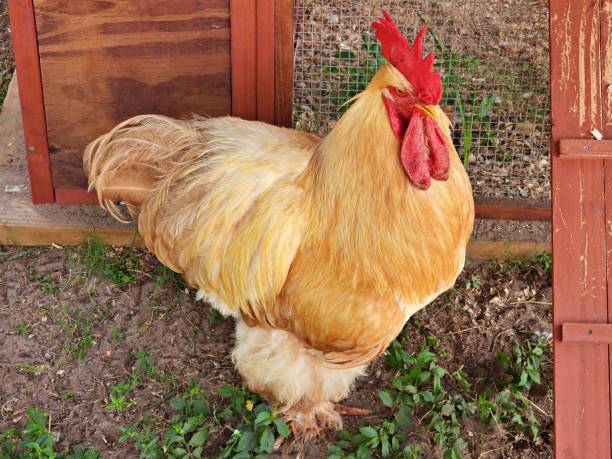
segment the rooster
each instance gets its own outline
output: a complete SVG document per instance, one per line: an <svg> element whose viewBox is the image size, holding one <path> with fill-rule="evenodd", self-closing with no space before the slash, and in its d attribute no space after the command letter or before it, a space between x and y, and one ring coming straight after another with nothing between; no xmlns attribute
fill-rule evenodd
<svg viewBox="0 0 612 459"><path fill-rule="evenodd" d="M95 188L102 206L120 220L123 215L116 201L125 202L148 248L164 264L184 277L212 307L236 320L236 342L232 356L237 369L250 388L278 406L297 438L309 438L328 428L341 428L342 420L335 404L347 396L353 383L400 332L408 318L453 285L464 264L466 247L473 225L474 207L470 183L452 143L448 118L438 105L442 94L441 76L433 70L433 53L423 58L424 27L411 46L385 11L385 16L372 24L387 61L326 137L232 117L180 120L154 115L137 116L124 122L90 144L83 155L91 189Z"/></svg>

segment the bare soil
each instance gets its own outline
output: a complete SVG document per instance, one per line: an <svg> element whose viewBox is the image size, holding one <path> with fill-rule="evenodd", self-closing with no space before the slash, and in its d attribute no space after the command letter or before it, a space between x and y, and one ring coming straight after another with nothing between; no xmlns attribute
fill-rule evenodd
<svg viewBox="0 0 612 459"><path fill-rule="evenodd" d="M97 448L106 457L130 458L139 456L131 443L119 444L120 428L145 417L166 421L169 415L168 400L191 380L197 380L214 401L219 388L227 384L241 384L230 358L234 338L232 320L222 320L203 303L194 301L194 292L159 276L158 265L150 254L138 252L142 267L132 285L116 285L96 275L87 276L76 251L53 248L29 249L6 247L0 249L0 428L16 427L23 421L25 408L32 407L50 413L50 429L60 435L60 444L74 443ZM549 276L537 264L488 262L468 265L454 289L417 314L406 327L407 350L416 352L429 334L438 337L446 354L439 364L451 371L464 364L469 379L477 387L493 387L501 374L495 353L510 348L515 341L539 335L551 336L551 289ZM551 458L551 363L546 358L543 370L543 384L531 390L530 399L541 411L535 412L543 430L534 446L497 428L470 421L466 424L464 437L470 445L465 457L498 457ZM158 369L176 377L176 386L150 380L137 388L134 397L136 405L120 413L106 408L110 386L126 380L135 365L134 351L148 351ZM378 397L378 390L385 386L394 373L379 359L371 365L368 377L361 379L345 405L369 408L374 415L366 417L345 417L346 427L355 430L360 424L380 422L388 412ZM431 446L425 457L439 457L431 433L416 421L409 439ZM331 433L328 440L311 443L307 448L307 457L325 457L328 443L336 437ZM212 457L230 433L222 431L215 435L206 457ZM90 335L94 338L80 359L74 349L83 338Z"/></svg>
<svg viewBox="0 0 612 459"><path fill-rule="evenodd" d="M14 68L14 61L10 37L10 30L8 14L6 0L0 0L0 108L3 102Z"/></svg>

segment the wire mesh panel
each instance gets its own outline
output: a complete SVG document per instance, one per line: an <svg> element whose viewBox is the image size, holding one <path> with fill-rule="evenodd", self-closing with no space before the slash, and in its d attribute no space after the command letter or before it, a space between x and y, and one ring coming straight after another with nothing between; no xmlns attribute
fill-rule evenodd
<svg viewBox="0 0 612 459"><path fill-rule="evenodd" d="M542 201L550 199L549 120L548 2L544 0L395 0L347 0L335 2L320 0L300 0L295 7L294 104L294 124L298 128L321 134L328 132L356 94L363 90L378 68L385 63L370 25L386 9L411 42L424 24L429 26L425 47L426 52L435 51L436 66L442 72L444 95L440 105L448 112L453 123L454 144L469 173L476 197L515 198Z"/></svg>

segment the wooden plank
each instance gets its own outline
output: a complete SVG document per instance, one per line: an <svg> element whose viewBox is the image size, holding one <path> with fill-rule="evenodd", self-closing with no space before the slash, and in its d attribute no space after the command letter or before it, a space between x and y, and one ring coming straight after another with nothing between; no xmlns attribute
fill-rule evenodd
<svg viewBox="0 0 612 459"><path fill-rule="evenodd" d="M612 324L580 323L568 323L570 322L562 324L561 340L566 343L579 343L602 344L608 343L612 344Z"/></svg>
<svg viewBox="0 0 612 459"><path fill-rule="evenodd" d="M551 208L549 203L544 203L516 200L493 200L481 199L476 201L476 218L482 219L505 220L528 221L551 221Z"/></svg>
<svg viewBox="0 0 612 459"><path fill-rule="evenodd" d="M276 0L275 5L275 35L274 39L275 49L275 72L274 76L275 80L274 98L275 104L275 124L280 126L291 127L292 123L293 83L293 7L291 0Z"/></svg>
<svg viewBox="0 0 612 459"><path fill-rule="evenodd" d="M257 120L257 69L256 0L231 0L230 8L231 14L231 93L232 115L249 120Z"/></svg>
<svg viewBox="0 0 612 459"><path fill-rule="evenodd" d="M269 123L274 123L275 117L275 0L258 0L256 6L257 22L256 26L257 56L257 120Z"/></svg>
<svg viewBox="0 0 612 459"><path fill-rule="evenodd" d="M80 189L60 188L56 188L55 192L56 202L63 205L98 205L99 203L97 195L95 192L89 192L84 188Z"/></svg>
<svg viewBox="0 0 612 459"><path fill-rule="evenodd" d="M110 245L144 247L144 243L141 236L136 233L135 230L125 229L104 228L98 229L90 227L68 226L64 227L42 227L27 225L18 225L12 226L4 225L0 225L0 244L7 245L32 246L44 246L54 244L62 246L78 246L86 242L88 237L94 235L100 237L103 242Z"/></svg>
<svg viewBox="0 0 612 459"><path fill-rule="evenodd" d="M66 2L62 0L34 0L51 156L61 155L61 161L52 158L54 185L61 188L78 188L83 186L82 151L89 142L121 121L134 115L154 113L180 118L189 117L194 113L210 116L227 115L231 110L230 29L229 0L201 0L190 2L179 0L152 2L148 0L110 0L98 2Z"/></svg>
<svg viewBox="0 0 612 459"><path fill-rule="evenodd" d="M604 190L604 166L601 160L562 161L558 154L559 140L564 139L592 138L590 132L594 127L601 131L600 52L592 52L599 49L599 1L583 0L550 0L552 160L553 258L553 285L554 386L555 450L557 458L610 458L610 383L608 347L562 342L562 323L606 323L608 318L607 304Z"/></svg>
<svg viewBox="0 0 612 459"><path fill-rule="evenodd" d="M562 159L612 159L612 140L596 140L574 139L561 139L559 143L559 154Z"/></svg>
<svg viewBox="0 0 612 459"><path fill-rule="evenodd" d="M26 143L26 153L31 181L32 198L34 203L54 203L54 197L50 165L43 95L35 19L32 0L9 0L9 11L12 33L12 37L21 101L24 134Z"/></svg>
<svg viewBox="0 0 612 459"><path fill-rule="evenodd" d="M546 252L551 253L551 243L545 243L526 241L492 241L472 240L468 242L467 257L471 259L480 260L495 259L504 260L520 258L529 259L536 255Z"/></svg>
<svg viewBox="0 0 612 459"><path fill-rule="evenodd" d="M603 85L602 86L602 127L601 131L605 138L612 139L612 1L601 0L600 33L600 47ZM609 228L612 228L612 165L610 161L604 161L605 174L606 220L606 229L607 262L608 282L608 323L612 322L612 235ZM610 409L612 414L612 374L609 380L610 402ZM609 368L612 373L612 350L609 346ZM612 420L611 422L611 440L612 438Z"/></svg>

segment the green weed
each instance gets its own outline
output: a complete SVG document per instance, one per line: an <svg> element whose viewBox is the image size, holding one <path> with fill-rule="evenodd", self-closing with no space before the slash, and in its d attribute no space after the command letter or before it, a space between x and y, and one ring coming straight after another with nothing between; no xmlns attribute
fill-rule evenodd
<svg viewBox="0 0 612 459"><path fill-rule="evenodd" d="M415 418L430 431L434 442L442 448L444 459L459 459L467 445L462 436L463 423L466 418L475 416L483 422L504 425L507 431L523 435L532 442L539 436L538 423L526 394L533 385L541 383L540 373L541 359L547 344L542 341L535 343L516 343L511 353L498 353L498 359L504 368L504 375L495 387L486 389L483 393L473 395L470 382L462 366L451 372L436 362L445 355L436 338L429 337L419 352L414 355L407 353L398 339L391 343L385 357L385 364L397 371L389 383L389 387L379 391L379 396L383 404L390 409L390 416L379 425L362 427L356 432L342 431L338 442L328 448L328 456L334 459L348 458L353 459L377 457L418 458L423 452L423 444L406 444L405 430Z"/></svg>
<svg viewBox="0 0 612 459"><path fill-rule="evenodd" d="M135 281L138 276L137 270L140 268L140 262L135 248L114 248L106 246L98 236L90 236L87 240L85 245L80 252L80 262L87 268L88 274L95 273L99 273L105 278L116 284L129 284Z"/></svg>
<svg viewBox="0 0 612 459"><path fill-rule="evenodd" d="M32 459L36 458L63 459L97 459L101 457L99 453L93 449L85 449L79 446L72 445L60 450L57 449L56 442L57 440L55 434L47 430L48 420L48 414L40 412L33 408L28 408L26 411L27 417L25 426L20 429L10 429L0 430L0 459Z"/></svg>
<svg viewBox="0 0 612 459"><path fill-rule="evenodd" d="M122 411L135 405L136 405L136 401L129 397L140 383L140 376L137 374L132 374L126 382L121 383L111 386L109 393L110 402L105 407L117 411Z"/></svg>
<svg viewBox="0 0 612 459"><path fill-rule="evenodd" d="M21 336L28 336L30 332L30 329L28 324L24 321L25 322L21 322L13 327L14 332Z"/></svg>
<svg viewBox="0 0 612 459"><path fill-rule="evenodd" d="M38 376L44 372L45 368L44 366L40 365L33 365L29 363L24 363L22 364L18 364L17 367L21 370L25 371L26 372L32 376Z"/></svg>

